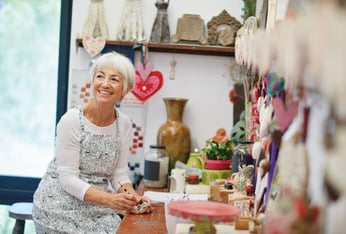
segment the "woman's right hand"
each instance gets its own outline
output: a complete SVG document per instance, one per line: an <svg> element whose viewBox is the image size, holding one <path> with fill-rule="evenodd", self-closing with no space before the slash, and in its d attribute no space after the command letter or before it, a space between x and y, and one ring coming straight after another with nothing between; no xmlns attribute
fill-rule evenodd
<svg viewBox="0 0 346 234"><path fill-rule="evenodd" d="M118 193L114 192L112 193L99 190L91 186L90 186L86 193L85 192L84 201L89 203L96 204L111 208L115 210L123 211L126 212L130 212L133 208L135 206L140 202L139 198L136 198L136 196L132 194L124 192L125 193Z"/></svg>

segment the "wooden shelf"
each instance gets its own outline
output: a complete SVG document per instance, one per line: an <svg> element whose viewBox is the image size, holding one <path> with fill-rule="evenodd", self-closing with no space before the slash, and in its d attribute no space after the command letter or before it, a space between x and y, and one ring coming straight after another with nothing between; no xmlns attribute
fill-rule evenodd
<svg viewBox="0 0 346 234"><path fill-rule="evenodd" d="M234 57L234 47L211 46L206 45L188 44L183 44L179 43L175 44L171 43L153 43L149 42L148 45L149 51L155 52L174 53L190 54L199 55L204 55L225 56L229 56ZM137 43L130 41L120 41L106 40L106 46L133 46ZM82 40L81 38L77 38L76 43L78 47L83 47ZM139 48L135 48L135 50L139 50Z"/></svg>

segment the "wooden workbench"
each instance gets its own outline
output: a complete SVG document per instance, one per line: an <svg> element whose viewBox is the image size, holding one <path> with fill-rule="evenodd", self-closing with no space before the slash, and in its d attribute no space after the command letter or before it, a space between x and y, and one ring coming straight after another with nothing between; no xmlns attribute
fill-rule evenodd
<svg viewBox="0 0 346 234"><path fill-rule="evenodd" d="M153 203L153 212L149 214L143 214L139 215L133 214L126 214L123 219L120 225L116 234L138 234L136 233L145 234L167 234L164 205L163 203ZM246 234L250 232L247 230L235 230L234 225L226 224L215 225L217 232L221 234L225 233L230 234ZM138 187L137 192L141 195L143 195L145 191L167 192L167 188L160 189L156 188L149 188L145 187L143 181L142 181ZM183 223L178 223L176 233L180 234L187 233L191 224Z"/></svg>

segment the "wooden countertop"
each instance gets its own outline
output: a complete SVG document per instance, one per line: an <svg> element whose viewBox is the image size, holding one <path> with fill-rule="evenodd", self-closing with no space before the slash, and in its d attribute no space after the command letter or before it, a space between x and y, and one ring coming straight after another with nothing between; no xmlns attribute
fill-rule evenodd
<svg viewBox="0 0 346 234"><path fill-rule="evenodd" d="M143 234L148 233L154 234L158 233L163 234L167 234L165 219L164 204L162 203L152 203L153 208L153 212L149 214L126 214L123 219L120 225L116 234L130 234L139 233ZM167 192L167 188L149 188L145 187L143 181L142 181L138 187L137 192L141 195L143 195L145 191L150 191Z"/></svg>
<svg viewBox="0 0 346 234"><path fill-rule="evenodd" d="M142 214L138 215L134 214L126 214L121 223L118 229L117 234L132 234L139 233L146 234L144 233L159 234L167 234L165 219L164 204L160 204L156 203L157 204L153 204L153 212L149 214Z"/></svg>

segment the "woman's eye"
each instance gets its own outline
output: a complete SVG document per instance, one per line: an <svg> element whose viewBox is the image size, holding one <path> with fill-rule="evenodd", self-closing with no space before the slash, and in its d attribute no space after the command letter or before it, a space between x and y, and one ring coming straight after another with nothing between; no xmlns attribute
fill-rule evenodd
<svg viewBox="0 0 346 234"><path fill-rule="evenodd" d="M120 79L117 77L112 77L111 80L112 82L116 83L120 82Z"/></svg>
<svg viewBox="0 0 346 234"><path fill-rule="evenodd" d="M95 78L100 79L104 79L104 76L100 74L95 76L97 77Z"/></svg>

